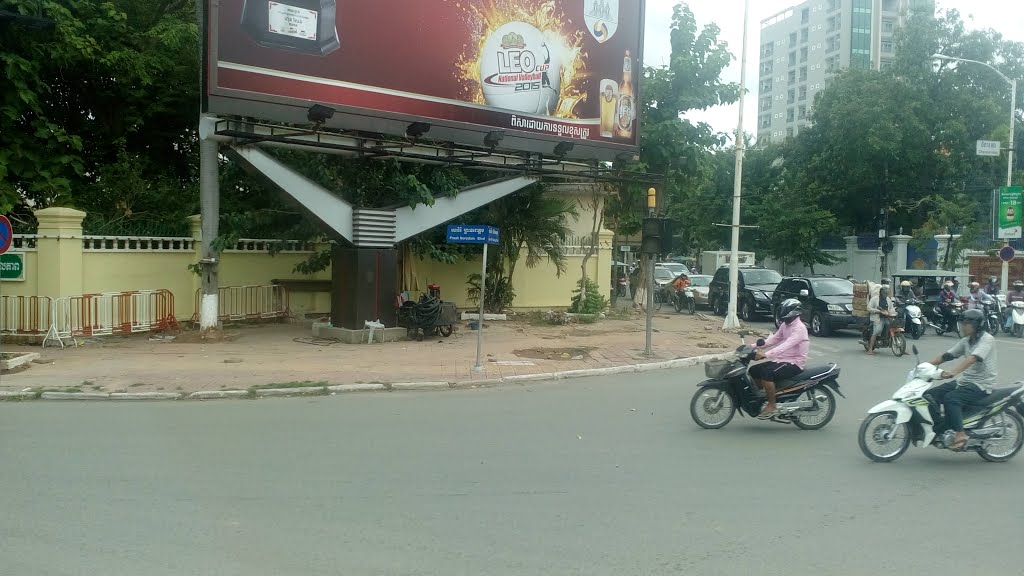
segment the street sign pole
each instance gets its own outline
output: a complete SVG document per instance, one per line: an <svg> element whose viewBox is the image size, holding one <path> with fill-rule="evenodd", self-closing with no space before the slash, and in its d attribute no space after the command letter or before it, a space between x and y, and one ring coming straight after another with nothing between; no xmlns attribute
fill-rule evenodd
<svg viewBox="0 0 1024 576"><path fill-rule="evenodd" d="M0 255L4 254L13 246L14 238L13 226L8 218L4 215L0 215ZM4 282L0 281L0 358L2 358L2 330L5 324L6 318L5 311L7 307L3 305L2 286Z"/></svg>
<svg viewBox="0 0 1024 576"><path fill-rule="evenodd" d="M479 319L478 319L476 359L473 371L480 372L483 370L481 362L484 321L484 307L485 299L484 299L486 284L486 269L488 253L488 244L484 242L483 247L481 273Z"/></svg>
<svg viewBox="0 0 1024 576"><path fill-rule="evenodd" d="M500 231L497 227L474 225L449 225L446 230L448 243L471 244L483 244L479 301L479 315L477 327L477 341L476 360L472 372L483 372L482 359L483 331L485 306L487 261L489 244L499 245L500 237Z"/></svg>

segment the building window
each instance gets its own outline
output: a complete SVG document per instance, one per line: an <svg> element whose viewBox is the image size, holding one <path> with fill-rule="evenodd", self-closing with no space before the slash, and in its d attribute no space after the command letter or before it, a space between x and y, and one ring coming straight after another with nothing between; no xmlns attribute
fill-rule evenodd
<svg viewBox="0 0 1024 576"><path fill-rule="evenodd" d="M829 0L828 5L828 11L833 11L838 10L841 6L841 0Z"/></svg>
<svg viewBox="0 0 1024 576"><path fill-rule="evenodd" d="M795 112L794 108L788 108L787 110L787 114L786 121L789 122L794 122L795 120Z"/></svg>
<svg viewBox="0 0 1024 576"><path fill-rule="evenodd" d="M794 32L790 34L789 39L789 47L791 48L795 48L797 43L797 34L798 33Z"/></svg>
<svg viewBox="0 0 1024 576"><path fill-rule="evenodd" d="M773 82L771 78L767 78L769 79L764 79L760 81L759 88L760 93L771 93L773 86Z"/></svg>
<svg viewBox="0 0 1024 576"><path fill-rule="evenodd" d="M788 83L791 84L795 84L796 82L796 71L794 70L790 70L788 76Z"/></svg>
<svg viewBox="0 0 1024 576"><path fill-rule="evenodd" d="M840 35L835 35L827 39L826 44L826 53L829 53L837 51L840 49Z"/></svg>
<svg viewBox="0 0 1024 576"><path fill-rule="evenodd" d="M893 62L892 60L891 60L884 59L880 61L880 70L886 70L892 68Z"/></svg>
<svg viewBox="0 0 1024 576"><path fill-rule="evenodd" d="M773 56L774 47L773 43L769 42L761 46L761 55L760 53L762 59L769 58Z"/></svg>
<svg viewBox="0 0 1024 576"><path fill-rule="evenodd" d="M889 54L893 53L893 42L888 40L883 40L881 43L881 49L882 53Z"/></svg>
<svg viewBox="0 0 1024 576"><path fill-rule="evenodd" d="M808 59L808 49L807 47L803 47L802 49L801 47L800 58L800 62L802 63L806 63Z"/></svg>
<svg viewBox="0 0 1024 576"><path fill-rule="evenodd" d="M839 31L841 27L842 19L841 13L828 18L827 23L827 28L826 32L830 33Z"/></svg>
<svg viewBox="0 0 1024 576"><path fill-rule="evenodd" d="M796 93L794 89L790 88L788 91L787 104L793 104L795 101L795 97Z"/></svg>
<svg viewBox="0 0 1024 576"><path fill-rule="evenodd" d="M804 102L807 98L807 86L800 86L799 91L799 100Z"/></svg>
<svg viewBox="0 0 1024 576"><path fill-rule="evenodd" d="M893 20L882 20L882 29L883 33L888 34L893 34L895 25Z"/></svg>
<svg viewBox="0 0 1024 576"><path fill-rule="evenodd" d="M805 105L801 105L798 109L798 120L802 120L806 119L807 115L807 108Z"/></svg>
<svg viewBox="0 0 1024 576"><path fill-rule="evenodd" d="M826 60L826 71L832 72L836 70L837 66L838 58L829 56Z"/></svg>
<svg viewBox="0 0 1024 576"><path fill-rule="evenodd" d="M800 37L800 42L803 43L807 43L809 38L809 32L808 28L804 28L801 30Z"/></svg>
<svg viewBox="0 0 1024 576"><path fill-rule="evenodd" d="M787 127L786 133L787 137L793 137L794 135L794 131L793 127L789 127L788 129Z"/></svg>
<svg viewBox="0 0 1024 576"><path fill-rule="evenodd" d="M797 61L797 57L796 52L790 52L789 55L788 62L791 67L796 65Z"/></svg>
<svg viewBox="0 0 1024 576"><path fill-rule="evenodd" d="M804 83L807 79L808 71L807 72L807 67L801 67L800 69L800 73L799 80Z"/></svg>
<svg viewBox="0 0 1024 576"><path fill-rule="evenodd" d="M771 115L762 115L759 120L759 128L764 129L770 128L771 124Z"/></svg>
<svg viewBox="0 0 1024 576"><path fill-rule="evenodd" d="M810 10L809 8L805 8L802 10L801 17L801 24L808 24L809 20Z"/></svg>
<svg viewBox="0 0 1024 576"><path fill-rule="evenodd" d="M773 62L770 61L766 62L762 62L760 65L760 73L762 76L771 74L773 70Z"/></svg>
<svg viewBox="0 0 1024 576"><path fill-rule="evenodd" d="M759 111L762 112L770 111L772 104L772 100L771 96L768 96L760 98L760 102Z"/></svg>

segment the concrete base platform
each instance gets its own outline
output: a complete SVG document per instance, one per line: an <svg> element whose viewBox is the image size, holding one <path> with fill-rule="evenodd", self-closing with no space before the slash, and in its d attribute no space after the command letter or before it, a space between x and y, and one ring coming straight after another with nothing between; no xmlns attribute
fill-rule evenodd
<svg viewBox="0 0 1024 576"><path fill-rule="evenodd" d="M367 344L370 332L370 329L354 330L346 329L328 326L321 324L313 324L313 334L315 337L330 338L334 338L343 343L352 344ZM374 330L373 339L374 343L380 343L382 338L386 342L393 342L407 339L407 329L395 327Z"/></svg>
<svg viewBox="0 0 1024 576"><path fill-rule="evenodd" d="M22 354L4 353L0 355L0 371L5 371L12 370L19 367L27 365L40 357L40 353L28 353Z"/></svg>

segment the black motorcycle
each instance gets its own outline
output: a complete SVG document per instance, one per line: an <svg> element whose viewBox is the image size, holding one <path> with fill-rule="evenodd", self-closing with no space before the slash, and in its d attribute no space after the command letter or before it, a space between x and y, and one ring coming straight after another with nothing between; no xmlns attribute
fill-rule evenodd
<svg viewBox="0 0 1024 576"><path fill-rule="evenodd" d="M957 300L946 306L938 302L933 305L927 316L929 323L934 329L937 335L941 336L948 332L955 332L957 339L960 335L958 319L963 310L963 303Z"/></svg>
<svg viewBox="0 0 1024 576"><path fill-rule="evenodd" d="M691 315L695 314L696 308L694 293L690 286L681 290L677 289L674 291L673 300L674 306L677 313L681 313L685 309Z"/></svg>
<svg viewBox="0 0 1024 576"><path fill-rule="evenodd" d="M699 426L709 429L720 429L729 423L737 411L755 418L763 411L766 400L765 393L754 382L748 373L749 365L756 353L755 348L745 343L737 348L734 360L716 360L705 363L705 372L708 379L699 384L690 406L691 416ZM770 419L777 423L793 424L802 429L809 430L821 429L831 421L836 409L834 392L846 398L840 391L837 380L840 370L835 363L824 366L809 367L794 377L776 383L778 413Z"/></svg>

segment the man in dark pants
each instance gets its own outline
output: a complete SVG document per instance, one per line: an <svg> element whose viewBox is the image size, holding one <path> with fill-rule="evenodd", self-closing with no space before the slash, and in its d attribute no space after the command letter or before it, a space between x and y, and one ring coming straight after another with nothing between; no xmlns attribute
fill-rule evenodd
<svg viewBox="0 0 1024 576"><path fill-rule="evenodd" d="M928 407L935 423L934 431L939 435L951 429L957 432L950 449L963 450L969 437L963 429L963 407L981 401L992 389L997 380L995 338L985 331L985 318L981 310L974 309L964 312L959 321L963 338L947 352L932 361L935 366L957 358L966 357L953 371L943 371L942 378L959 378L931 389L925 395L936 402ZM945 407L945 421L938 412L937 403Z"/></svg>

